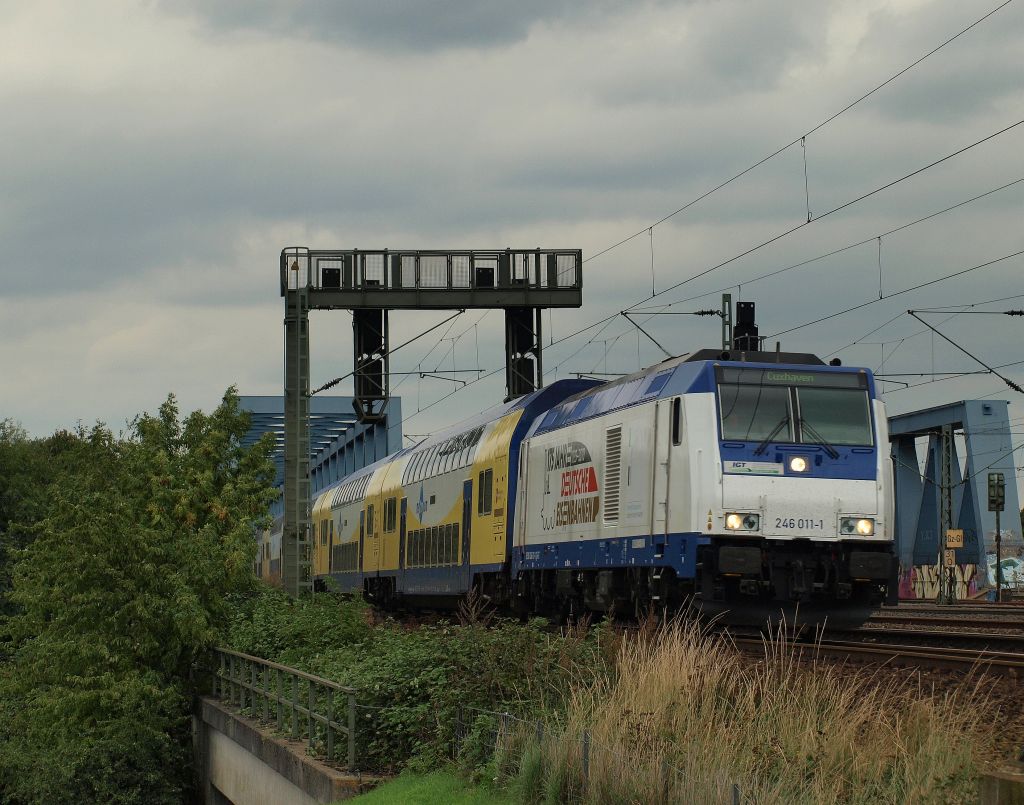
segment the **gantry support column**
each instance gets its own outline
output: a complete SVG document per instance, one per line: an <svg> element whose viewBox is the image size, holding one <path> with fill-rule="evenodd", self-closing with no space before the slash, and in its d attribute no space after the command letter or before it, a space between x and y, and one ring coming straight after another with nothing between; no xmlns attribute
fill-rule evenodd
<svg viewBox="0 0 1024 805"><path fill-rule="evenodd" d="M389 366L388 309L354 309L353 314L354 374L354 407L361 424L384 424L386 420L386 409L389 399Z"/></svg>
<svg viewBox="0 0 1024 805"><path fill-rule="evenodd" d="M511 307L505 310L506 328L506 402L517 397L533 392L543 386L542 351L542 310L538 308Z"/></svg>
<svg viewBox="0 0 1024 805"><path fill-rule="evenodd" d="M285 356L284 379L285 434L284 481L284 517L281 552L283 587L288 594L296 596L312 590L309 535L310 515L310 411L309 305L308 262L302 266L297 258L287 269L287 286L285 290Z"/></svg>

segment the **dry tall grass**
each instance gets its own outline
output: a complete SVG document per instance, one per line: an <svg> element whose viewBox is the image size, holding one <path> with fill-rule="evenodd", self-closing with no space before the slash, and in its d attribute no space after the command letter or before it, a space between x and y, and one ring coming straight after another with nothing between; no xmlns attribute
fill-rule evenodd
<svg viewBox="0 0 1024 805"><path fill-rule="evenodd" d="M890 674L873 679L869 672L837 668L831 664L798 662L794 652L779 642L766 642L764 659L753 663L691 623L675 622L656 632L622 638L615 679L573 689L567 717L560 726L548 727L540 743L532 726L508 735L498 756L498 772L515 771L522 799L535 802L641 803L732 803L736 785L743 803L915 803L972 801L982 722L987 709L978 687L950 694L908 688ZM582 736L585 731L591 736L588 779L584 782Z"/></svg>

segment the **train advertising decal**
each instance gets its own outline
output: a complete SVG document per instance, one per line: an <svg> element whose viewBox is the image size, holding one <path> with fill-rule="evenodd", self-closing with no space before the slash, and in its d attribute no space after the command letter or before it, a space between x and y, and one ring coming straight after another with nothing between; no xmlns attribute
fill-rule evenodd
<svg viewBox="0 0 1024 805"><path fill-rule="evenodd" d="M541 511L542 529L548 531L562 527L596 522L600 509L600 498L597 477L592 457L585 444L575 441L544 449L544 504ZM552 496L557 496L552 507Z"/></svg>

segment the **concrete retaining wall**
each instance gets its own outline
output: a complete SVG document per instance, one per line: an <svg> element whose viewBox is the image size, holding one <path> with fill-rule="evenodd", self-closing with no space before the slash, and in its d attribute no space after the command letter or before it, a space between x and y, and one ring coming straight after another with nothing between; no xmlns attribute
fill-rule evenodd
<svg viewBox="0 0 1024 805"><path fill-rule="evenodd" d="M307 755L305 742L290 741L272 734L252 720L239 715L217 700L209 697L198 699L194 723L194 743L197 769L205 802L217 805L227 802L237 805L262 805L269 802L300 805L334 802L352 797L374 786L380 778L353 775L337 770Z"/></svg>

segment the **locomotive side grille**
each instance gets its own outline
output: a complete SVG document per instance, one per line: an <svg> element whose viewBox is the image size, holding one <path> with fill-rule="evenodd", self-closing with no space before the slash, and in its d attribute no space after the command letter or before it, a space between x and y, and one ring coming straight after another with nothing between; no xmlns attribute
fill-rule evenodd
<svg viewBox="0 0 1024 805"><path fill-rule="evenodd" d="M605 523L617 522L619 518L619 511L621 479L621 451L622 429L620 425L606 430L606 441L604 475L604 514L603 518Z"/></svg>

